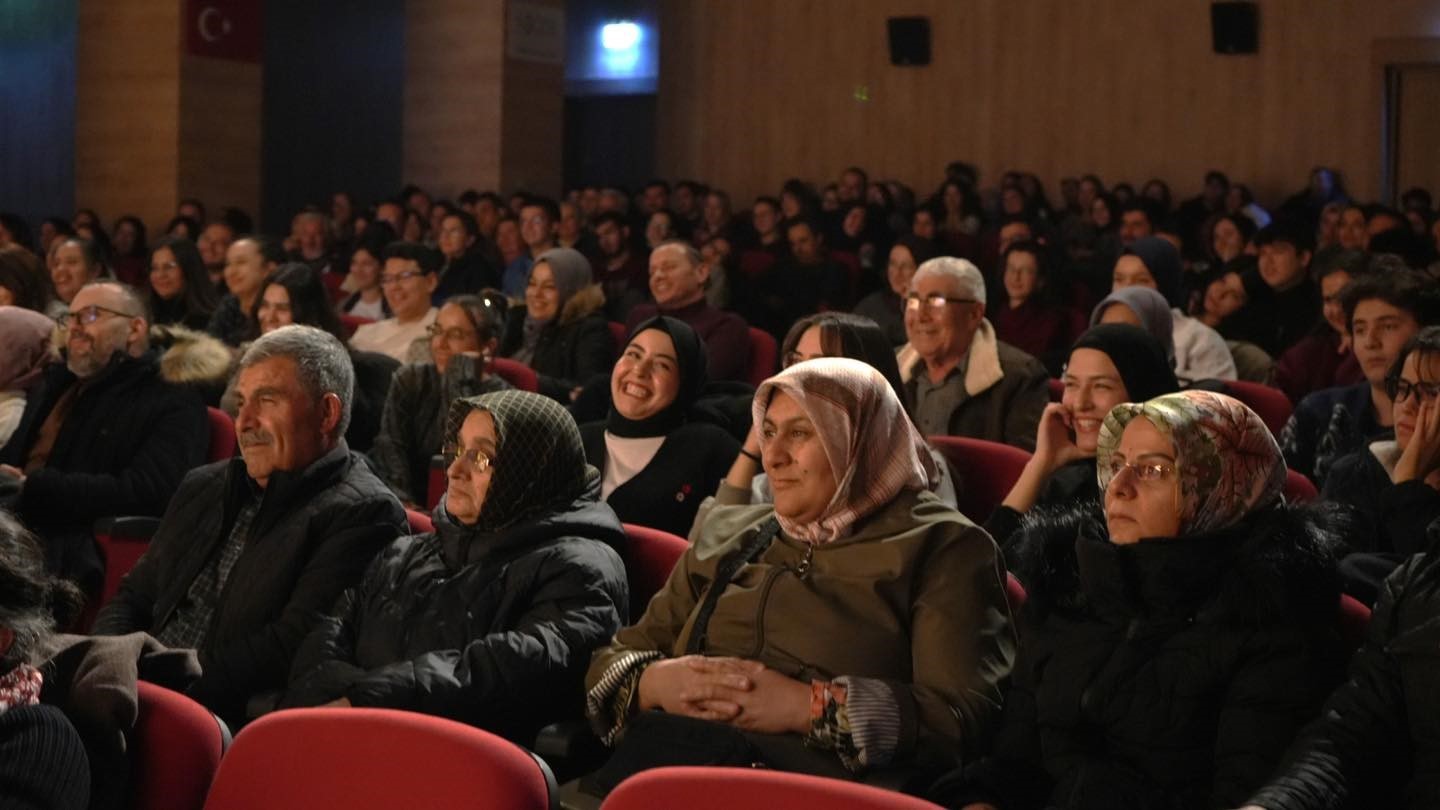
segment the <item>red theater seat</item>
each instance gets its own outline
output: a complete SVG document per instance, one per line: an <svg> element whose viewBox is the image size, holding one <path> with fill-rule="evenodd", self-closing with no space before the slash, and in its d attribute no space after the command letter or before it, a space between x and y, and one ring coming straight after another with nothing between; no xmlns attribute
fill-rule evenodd
<svg viewBox="0 0 1440 810"><path fill-rule="evenodd" d="M959 510L977 524L982 524L1010 491L1030 457L1029 453L1008 445L973 438L937 435L929 437L930 443L938 449L955 470L957 475L956 486Z"/></svg>
<svg viewBox="0 0 1440 810"><path fill-rule="evenodd" d="M141 680L138 684L138 717L129 744L132 780L131 810L200 810L220 764L223 752L230 740L230 733L224 724L202 705L184 695Z"/></svg>
<svg viewBox="0 0 1440 810"><path fill-rule="evenodd" d="M517 389L533 393L538 393L538 377L535 371L528 366L513 360L501 358L495 358L492 362L492 370L499 376L504 379Z"/></svg>
<svg viewBox="0 0 1440 810"><path fill-rule="evenodd" d="M740 807L756 810L838 810L937 810L937 805L900 793L858 783L765 769L704 767L666 767L644 771L624 781L613 790L601 805L602 810L659 810L663 808L685 808L689 810L729 810Z"/></svg>
<svg viewBox="0 0 1440 810"><path fill-rule="evenodd" d="M625 562L630 589L630 609L632 621L639 619L654 594L664 587L676 563L689 547L688 541L676 535L652 528L626 523L624 527L628 541L625 556Z"/></svg>
<svg viewBox="0 0 1440 810"><path fill-rule="evenodd" d="M762 330L750 326L749 331L750 338L749 379L751 384L756 387L778 371L778 345L774 337Z"/></svg>
<svg viewBox="0 0 1440 810"><path fill-rule="evenodd" d="M1224 384L1226 393L1250 407L1269 428L1274 436L1278 438L1292 411L1292 405L1287 396L1278 389L1258 383L1241 381L1226 381Z"/></svg>

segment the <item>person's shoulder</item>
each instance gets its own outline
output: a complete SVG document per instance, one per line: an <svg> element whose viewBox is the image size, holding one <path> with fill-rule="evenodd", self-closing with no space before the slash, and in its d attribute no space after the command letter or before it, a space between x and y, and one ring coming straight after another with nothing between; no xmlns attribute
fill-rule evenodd
<svg viewBox="0 0 1440 810"><path fill-rule="evenodd" d="M998 356L1005 376L1016 375L1026 377L1033 377L1037 376L1048 378L1049 375L1043 364L1037 358L1010 344L997 339L996 343Z"/></svg>
<svg viewBox="0 0 1440 810"><path fill-rule="evenodd" d="M1363 382L1355 385L1331 387L1310 393L1303 398L1297 406L1296 410L1319 410L1328 412L1339 404L1349 404L1353 402L1363 402L1369 399L1369 383Z"/></svg>

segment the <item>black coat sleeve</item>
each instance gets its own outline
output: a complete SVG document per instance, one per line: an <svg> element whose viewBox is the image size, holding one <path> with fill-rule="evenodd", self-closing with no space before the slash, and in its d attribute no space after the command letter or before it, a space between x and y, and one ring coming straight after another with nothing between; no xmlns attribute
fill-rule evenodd
<svg viewBox="0 0 1440 810"><path fill-rule="evenodd" d="M562 360L563 368L537 369L540 393L566 404L570 403L570 392L597 375L608 375L614 362L614 341L606 321L600 316L589 316L574 324L567 356Z"/></svg>

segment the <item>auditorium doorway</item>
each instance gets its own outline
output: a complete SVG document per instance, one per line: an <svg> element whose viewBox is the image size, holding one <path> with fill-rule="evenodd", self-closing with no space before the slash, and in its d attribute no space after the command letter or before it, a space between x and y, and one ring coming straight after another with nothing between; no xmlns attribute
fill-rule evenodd
<svg viewBox="0 0 1440 810"><path fill-rule="evenodd" d="M1382 162L1382 189L1384 199L1395 205L1407 189L1418 187L1426 189L1433 195L1440 195L1440 136L1440 38L1415 38L1391 41L1376 51L1377 60L1383 60L1385 83L1384 137L1385 151Z"/></svg>

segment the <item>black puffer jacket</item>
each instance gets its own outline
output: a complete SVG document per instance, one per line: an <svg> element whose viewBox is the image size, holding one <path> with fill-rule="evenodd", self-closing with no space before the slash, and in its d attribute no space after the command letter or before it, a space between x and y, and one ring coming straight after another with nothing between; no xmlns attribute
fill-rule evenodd
<svg viewBox="0 0 1440 810"><path fill-rule="evenodd" d="M1273 810L1340 810L1344 808L1403 808L1429 810L1440 807L1440 666L1440 558L1433 545L1440 540L1439 523L1429 528L1430 550L1407 561L1385 581L1362 646L1351 661L1346 681L1331 695L1317 721L1296 741L1279 776L1248 802Z"/></svg>
<svg viewBox="0 0 1440 810"><path fill-rule="evenodd" d="M315 705L346 696L354 705L397 708L444 716L485 728L527 745L542 726L558 720L583 718L583 677L593 650L606 644L629 614L626 572L617 549L624 547L624 533L616 516L593 489L561 511L489 534L457 524L440 505L435 511L437 533L399 538L375 561L359 586L343 595L335 612L307 639L296 661L285 705Z"/></svg>
<svg viewBox="0 0 1440 810"><path fill-rule="evenodd" d="M542 328L529 364L539 377L539 393L565 404L569 404L571 390L581 386L597 375L608 375L615 360L615 342L603 313L604 296L598 285L591 285L566 300L558 319ZM525 307L514 307L507 320L507 333L501 349L502 356L509 357L522 346L524 336Z"/></svg>
<svg viewBox="0 0 1440 810"><path fill-rule="evenodd" d="M269 480L245 546L220 594L207 637L199 653L203 674L188 693L237 727L246 719L246 705L252 695L282 689L297 648L344 589L353 585L377 553L403 532L406 523L402 506L362 459L342 444L300 472L275 472ZM197 468L183 480L146 552L98 616L94 632L101 635L119 635L139 631L155 632L174 615L197 577L228 537L248 486L252 486L241 458Z"/></svg>
<svg viewBox="0 0 1440 810"><path fill-rule="evenodd" d="M958 806L982 800L1003 808L1200 808L1236 806L1267 777L1298 728L1311 719L1344 670L1344 649L1335 631L1339 593L1331 513L1279 506L1234 527L1213 533L1112 545L1097 514L1083 510L1029 516L1012 557L1018 576L1029 585L1030 598L1021 615L1021 644L994 754L943 783L938 795Z"/></svg>

